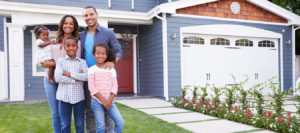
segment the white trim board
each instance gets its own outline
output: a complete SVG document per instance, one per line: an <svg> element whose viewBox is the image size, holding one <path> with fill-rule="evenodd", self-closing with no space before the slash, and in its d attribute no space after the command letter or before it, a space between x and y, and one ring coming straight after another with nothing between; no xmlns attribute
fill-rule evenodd
<svg viewBox="0 0 300 133"><path fill-rule="evenodd" d="M137 70L137 54L136 49L137 51L136 46L136 40L137 36L136 34L132 34L133 36L132 40L133 38L133 80L134 82L133 87L135 88L133 88L135 95L137 92L137 73L138 75ZM116 35L116 38L122 38L121 34L119 33L114 34Z"/></svg>
<svg viewBox="0 0 300 133"><path fill-rule="evenodd" d="M49 22L43 22L40 24L46 23L48 24L52 22L58 23L57 18L55 17L61 18L63 15L68 14L73 15L78 19L83 20L82 12L83 8L78 7L64 6L53 5L41 4L36 4L28 3L16 2L0 1L0 13L8 14L11 15L15 15L19 14L22 16L23 14L27 14L36 15L35 17L29 16L31 17L26 17L25 21L30 21L28 22L20 22L23 23L30 23L31 21L32 20L27 18L34 18L38 16L45 16L47 17L46 21L51 21ZM152 24L152 22L151 17L149 20L149 15L145 12L120 11L118 10L101 9L97 9L97 10L99 14L99 18L102 19L108 20L110 22L131 22L134 24ZM38 22L39 22L44 20L38 20ZM82 23L83 25L82 26L86 26L84 25L86 24ZM36 22L33 22L33 24L36 24ZM52 19L56 19L57 20L52 20ZM81 25L81 21L79 24Z"/></svg>
<svg viewBox="0 0 300 133"><path fill-rule="evenodd" d="M185 33L189 33L193 34L194 33L201 34L214 35L231 36L250 37L265 38L269 38L280 39L280 61L279 59L280 65L280 71L279 69L280 75L280 80L281 90L282 92L284 88L283 79L283 46L282 35L278 33L257 28L245 26L235 25L229 25L217 24L215 25L207 25L195 26L181 27L180 30L180 43L183 44L183 34ZM183 85L182 81L183 81L181 78L181 84ZM182 59L181 57L181 61L182 63ZM181 67L182 69L182 65L181 63ZM180 49L182 48L181 46Z"/></svg>

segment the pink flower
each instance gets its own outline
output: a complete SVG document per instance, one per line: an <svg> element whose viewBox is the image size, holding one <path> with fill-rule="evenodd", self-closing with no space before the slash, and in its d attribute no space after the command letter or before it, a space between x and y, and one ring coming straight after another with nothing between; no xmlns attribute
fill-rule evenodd
<svg viewBox="0 0 300 133"><path fill-rule="evenodd" d="M208 108L207 104L205 107L206 108Z"/></svg>
<svg viewBox="0 0 300 133"><path fill-rule="evenodd" d="M211 102L214 103L214 101Z"/></svg>
<svg viewBox="0 0 300 133"><path fill-rule="evenodd" d="M237 109L237 107L236 105L234 109Z"/></svg>
<svg viewBox="0 0 300 133"><path fill-rule="evenodd" d="M225 102L224 104L223 102L223 106L226 106Z"/></svg>
<svg viewBox="0 0 300 133"><path fill-rule="evenodd" d="M218 111L218 108L216 108L216 111Z"/></svg>
<svg viewBox="0 0 300 133"><path fill-rule="evenodd" d="M263 114L265 115L266 113L264 110Z"/></svg>
<svg viewBox="0 0 300 133"><path fill-rule="evenodd" d="M284 119L277 119L276 122L280 122L285 120Z"/></svg>
<svg viewBox="0 0 300 133"><path fill-rule="evenodd" d="M193 98L192 101L193 104L195 102Z"/></svg>
<svg viewBox="0 0 300 133"><path fill-rule="evenodd" d="M182 97L182 100L184 100L184 97Z"/></svg>
<svg viewBox="0 0 300 133"><path fill-rule="evenodd" d="M204 101L200 100L198 101L201 103Z"/></svg>
<svg viewBox="0 0 300 133"><path fill-rule="evenodd" d="M271 111L268 111L268 112L267 116L271 116Z"/></svg>
<svg viewBox="0 0 300 133"><path fill-rule="evenodd" d="M266 117L264 116L260 117L263 119Z"/></svg>
<svg viewBox="0 0 300 133"><path fill-rule="evenodd" d="M227 112L230 114L233 112L229 111Z"/></svg>
<svg viewBox="0 0 300 133"><path fill-rule="evenodd" d="M286 114L289 116L292 114L290 113Z"/></svg>
<svg viewBox="0 0 300 133"><path fill-rule="evenodd" d="M247 119L250 119L251 116L249 115L247 115Z"/></svg>
<svg viewBox="0 0 300 133"><path fill-rule="evenodd" d="M209 109L210 108L205 109L208 111Z"/></svg>
<svg viewBox="0 0 300 133"><path fill-rule="evenodd" d="M268 120L268 122L271 122L271 120Z"/></svg>
<svg viewBox="0 0 300 133"><path fill-rule="evenodd" d="M195 105L196 109L198 106L199 105Z"/></svg>

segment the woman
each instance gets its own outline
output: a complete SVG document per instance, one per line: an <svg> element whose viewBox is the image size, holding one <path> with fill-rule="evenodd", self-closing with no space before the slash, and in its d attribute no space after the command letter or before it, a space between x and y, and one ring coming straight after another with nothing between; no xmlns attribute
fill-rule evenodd
<svg viewBox="0 0 300 133"><path fill-rule="evenodd" d="M79 31L78 23L75 17L71 15L65 15L61 20L58 26L58 30L56 38L56 44L52 45L52 58L53 58L55 62L50 62L49 61L41 62L42 66L46 68L52 67L56 67L56 63L55 63L58 59L58 58L66 56L66 52L63 47L64 43L64 39L65 39L70 36L75 36L78 40L79 38L79 34L78 29ZM60 133L61 131L61 122L59 114L58 104L58 100L56 98L56 93L58 86L58 84L49 82L48 77L44 77L44 85L47 96L52 116L52 121L54 132L55 133ZM79 44L79 48L77 51L76 56L80 58L80 42Z"/></svg>

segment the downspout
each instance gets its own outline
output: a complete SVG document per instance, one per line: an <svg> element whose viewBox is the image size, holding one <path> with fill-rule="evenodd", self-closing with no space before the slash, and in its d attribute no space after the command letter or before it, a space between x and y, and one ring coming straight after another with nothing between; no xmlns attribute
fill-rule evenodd
<svg viewBox="0 0 300 133"><path fill-rule="evenodd" d="M130 1L132 2L131 6L131 10L134 11L135 10L134 7L134 0Z"/></svg>
<svg viewBox="0 0 300 133"><path fill-rule="evenodd" d="M111 9L111 0L108 0L108 8Z"/></svg>
<svg viewBox="0 0 300 133"><path fill-rule="evenodd" d="M296 63L295 65L296 59L295 49L296 47L296 41L295 43L296 39L295 34L296 34L296 30L300 29L300 27L295 28L293 24L292 26L292 47L293 53L292 51L293 56L292 54L293 60L293 92L295 92L297 87L296 83L296 79L297 80L295 76L296 76L295 71L296 73Z"/></svg>
<svg viewBox="0 0 300 133"><path fill-rule="evenodd" d="M164 89L164 96L166 101L170 100L169 99L169 97L168 90L169 92L168 85L168 58L167 41L167 28L166 13L162 13L162 17L158 16L158 14L156 10L155 13L155 17L161 20L162 22L162 33L163 45L162 43L163 47L163 77L164 85L163 83Z"/></svg>

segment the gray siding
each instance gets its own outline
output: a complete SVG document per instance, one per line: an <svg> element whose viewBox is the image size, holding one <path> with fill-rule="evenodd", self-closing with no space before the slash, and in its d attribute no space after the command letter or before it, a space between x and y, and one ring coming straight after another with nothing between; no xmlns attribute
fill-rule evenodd
<svg viewBox="0 0 300 133"><path fill-rule="evenodd" d="M271 31L278 33L283 34L283 43L287 40L292 40L291 29L291 27L287 26L271 25L265 24L245 23L243 22L225 21L208 19L194 18L174 16L168 16L167 19L168 40L168 44L172 44L173 45L168 45L168 59L169 89L169 96L175 96L180 94L181 82L181 67L180 62L181 64L180 57L180 27L200 25L217 24L233 24L249 26L263 29ZM283 77L284 81L284 89L285 91L292 87L292 46L290 45L283 45L283 61L284 73ZM170 37L172 33L175 33L179 36L174 40ZM281 32L284 28L285 32ZM280 68L280 64L278 64L279 66L279 70Z"/></svg>
<svg viewBox="0 0 300 133"><path fill-rule="evenodd" d="M108 9L108 0L89 0L88 2L85 0L6 0L4 1L21 2L29 3L42 4L56 5L65 6L84 7L92 5L93 6L96 8L103 9ZM151 9L157 5L157 1L155 0L135 0L135 11L144 12L151 10ZM114 10L118 10L131 11L131 0L111 0L111 9Z"/></svg>
<svg viewBox="0 0 300 133"><path fill-rule="evenodd" d="M4 25L3 20L4 22L4 18L1 14L0 16L0 51L2 51L3 53L4 49Z"/></svg>
<svg viewBox="0 0 300 133"><path fill-rule="evenodd" d="M162 24L160 20L154 19L154 21L153 25L149 26L140 26L139 29L139 50L138 48L139 54L140 63L139 65L140 93L143 94L153 95L163 97L163 64L162 43Z"/></svg>
<svg viewBox="0 0 300 133"><path fill-rule="evenodd" d="M30 30L31 30L35 27L31 26L27 26L24 32L24 62L25 86L24 84L25 90L25 98L34 97L46 97L46 95L44 87L44 80L43 82L44 77L38 76L33 76L32 73L32 59L33 61L32 52L32 35ZM51 30L53 31L57 30L57 26L45 26L47 27Z"/></svg>
<svg viewBox="0 0 300 133"><path fill-rule="evenodd" d="M166 3L169 1L167 0L159 0L159 4Z"/></svg>

